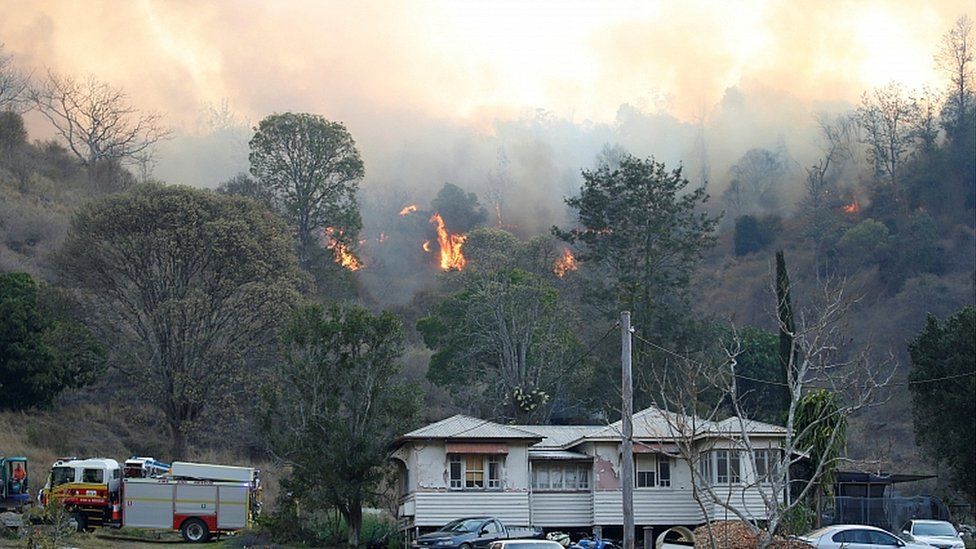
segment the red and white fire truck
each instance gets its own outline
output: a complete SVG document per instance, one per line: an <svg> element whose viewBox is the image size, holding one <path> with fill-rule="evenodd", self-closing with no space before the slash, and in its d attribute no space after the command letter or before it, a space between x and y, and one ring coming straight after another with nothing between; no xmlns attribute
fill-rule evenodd
<svg viewBox="0 0 976 549"><path fill-rule="evenodd" d="M260 484L257 470L252 468L176 461L171 466L149 458L137 457L126 461L123 471L116 460L103 458L87 459L66 458L56 461L40 497L42 506L54 497L71 513L79 528L84 529L96 526L127 527L177 530L188 542L205 542L212 536L236 531L248 527L260 511Z"/></svg>

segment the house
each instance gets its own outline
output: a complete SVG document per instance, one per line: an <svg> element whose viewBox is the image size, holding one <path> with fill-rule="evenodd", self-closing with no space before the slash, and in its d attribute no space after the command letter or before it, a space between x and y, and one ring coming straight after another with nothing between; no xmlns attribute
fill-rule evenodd
<svg viewBox="0 0 976 549"><path fill-rule="evenodd" d="M413 534L437 527L462 516L493 515L510 524L539 526L551 530L620 532L622 525L622 493L620 485L621 422L601 426L505 425L462 415L456 415L405 434L396 441L392 457L400 472L401 504L399 510L401 527ZM735 417L717 422L666 412L652 406L633 415L635 467L634 513L636 526L657 528L700 525L708 518L734 518L733 512L715 502L720 499L752 518L766 518L765 498L780 498L772 486L763 481L779 459L785 428ZM692 465L697 469L700 482L708 482L708 489L693 489ZM753 452L744 454L743 429L747 433Z"/></svg>

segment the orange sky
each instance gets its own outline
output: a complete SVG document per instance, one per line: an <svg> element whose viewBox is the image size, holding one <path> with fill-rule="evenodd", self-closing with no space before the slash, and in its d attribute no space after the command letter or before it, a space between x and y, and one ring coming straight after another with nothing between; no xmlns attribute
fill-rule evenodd
<svg viewBox="0 0 976 549"><path fill-rule="evenodd" d="M938 81L931 62L940 37L959 15L973 12L972 0L919 1L819 0L620 2L519 1L463 2L235 2L90 0L73 2L0 0L0 41L22 66L91 74L125 88L138 106L163 111L174 126L191 126L202 103L225 101L251 122L272 111L307 110L363 124L395 111L475 125L541 108L575 121L611 121L624 102L649 111L664 110L686 121L705 114L731 86L788 93L806 102L854 101L862 90L897 79L911 87Z"/></svg>

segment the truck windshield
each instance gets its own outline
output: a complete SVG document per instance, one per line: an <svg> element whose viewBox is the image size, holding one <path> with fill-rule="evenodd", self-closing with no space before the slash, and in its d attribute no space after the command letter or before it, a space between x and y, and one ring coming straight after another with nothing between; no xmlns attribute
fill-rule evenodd
<svg viewBox="0 0 976 549"><path fill-rule="evenodd" d="M953 537L957 535L955 528L950 524L946 522L940 522L938 523L916 523L914 529L914 534L922 536L934 536Z"/></svg>
<svg viewBox="0 0 976 549"><path fill-rule="evenodd" d="M442 528L442 531L457 532L474 532L484 523L484 519L460 519L449 523Z"/></svg>
<svg viewBox="0 0 976 549"><path fill-rule="evenodd" d="M51 486L55 487L62 484L74 482L74 469L67 467L53 467L51 475Z"/></svg>

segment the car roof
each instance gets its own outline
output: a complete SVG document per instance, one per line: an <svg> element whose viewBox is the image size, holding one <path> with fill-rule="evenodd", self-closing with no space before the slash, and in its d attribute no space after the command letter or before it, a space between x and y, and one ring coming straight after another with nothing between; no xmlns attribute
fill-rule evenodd
<svg viewBox="0 0 976 549"><path fill-rule="evenodd" d="M915 523L932 524L952 524L947 521L930 519L912 519L909 521Z"/></svg>
<svg viewBox="0 0 976 549"><path fill-rule="evenodd" d="M856 524L842 524L838 525L833 525L826 528L829 529L836 530L857 529L865 529L879 531L889 533L885 530L876 526Z"/></svg>

